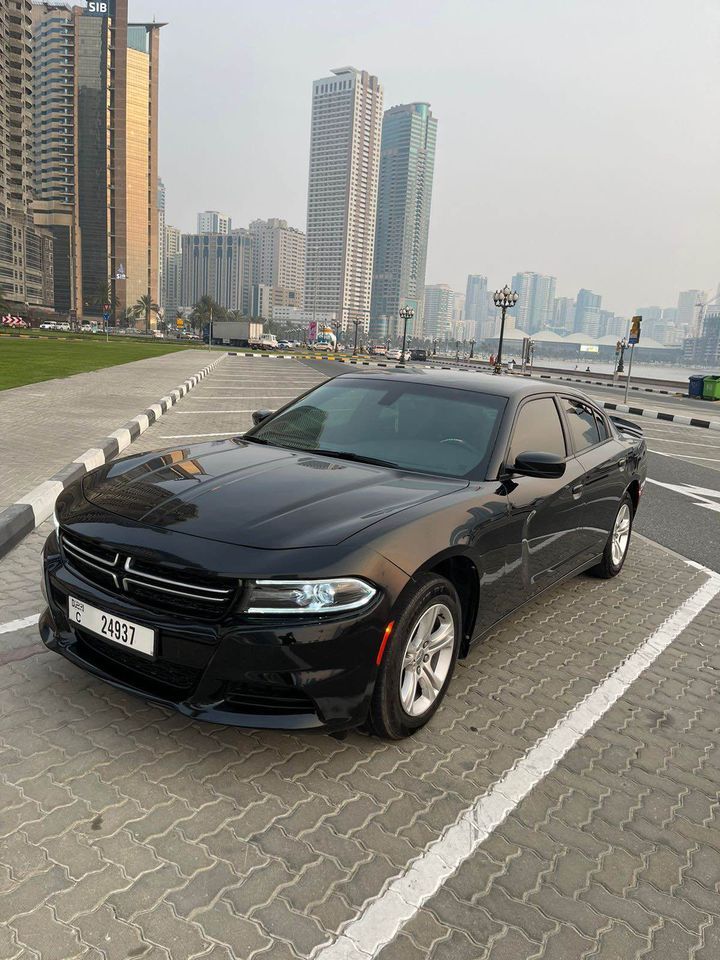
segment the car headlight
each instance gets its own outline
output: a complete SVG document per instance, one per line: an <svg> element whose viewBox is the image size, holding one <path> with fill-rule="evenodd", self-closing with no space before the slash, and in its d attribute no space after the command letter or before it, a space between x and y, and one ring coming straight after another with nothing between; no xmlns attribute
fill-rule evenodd
<svg viewBox="0 0 720 960"><path fill-rule="evenodd" d="M258 580L253 587L248 612L252 614L274 614L333 613L356 609L366 605L377 595L377 590L367 582L354 578L337 578L300 581L296 580Z"/></svg>

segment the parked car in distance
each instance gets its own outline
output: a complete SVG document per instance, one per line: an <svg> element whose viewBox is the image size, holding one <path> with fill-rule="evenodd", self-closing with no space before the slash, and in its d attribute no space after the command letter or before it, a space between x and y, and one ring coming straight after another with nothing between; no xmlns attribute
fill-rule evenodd
<svg viewBox="0 0 720 960"><path fill-rule="evenodd" d="M409 355L409 360L415 362L425 362L428 358L428 354L426 349L415 348L410 350Z"/></svg>
<svg viewBox="0 0 720 960"><path fill-rule="evenodd" d="M282 340L278 342L278 349L284 350L288 350L292 348L292 344L286 340Z"/></svg>
<svg viewBox="0 0 720 960"><path fill-rule="evenodd" d="M242 436L132 455L97 468L59 494L53 531L44 548L42 639L49 648L113 685L196 718L243 726L344 728L366 723L379 736L400 739L430 720L449 686L456 660L502 619L546 589L587 569L604 578L615 577L623 567L646 476L646 445L639 426L608 416L579 390L513 378L424 368L347 374L327 381L276 412L256 411L253 428Z"/></svg>
<svg viewBox="0 0 720 960"><path fill-rule="evenodd" d="M401 360L401 351L398 349L390 349L386 351L386 355L387 359L392 360Z"/></svg>

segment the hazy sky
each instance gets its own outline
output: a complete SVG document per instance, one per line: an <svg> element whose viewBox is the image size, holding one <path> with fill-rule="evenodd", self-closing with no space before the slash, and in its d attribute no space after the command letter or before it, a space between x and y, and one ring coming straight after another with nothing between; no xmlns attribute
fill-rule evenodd
<svg viewBox="0 0 720 960"><path fill-rule="evenodd" d="M640 305L675 305L679 289L716 287L720 276L720 1L712 0L363 0L359 3L321 3L308 0L130 0L130 18L169 21L161 35L160 173L166 183L168 221L190 231L198 209L218 209L230 213L236 226L273 215L305 228L311 82L348 63L380 76L387 106L415 100L429 101L440 124L426 282L447 282L463 292L468 272L487 274L491 288L503 285L519 269L556 275L559 295L574 296L581 285L603 294L603 307L627 314Z"/></svg>

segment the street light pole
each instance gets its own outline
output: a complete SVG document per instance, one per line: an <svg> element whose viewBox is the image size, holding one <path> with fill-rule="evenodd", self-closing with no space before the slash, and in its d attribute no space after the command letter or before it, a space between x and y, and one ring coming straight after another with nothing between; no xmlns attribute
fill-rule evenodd
<svg viewBox="0 0 720 960"><path fill-rule="evenodd" d="M501 329L497 356L493 372L495 374L501 374L502 370L502 350L503 346L506 311L515 306L519 297L518 293L506 286L501 290L496 290L493 297L495 306L501 308Z"/></svg>
<svg viewBox="0 0 720 960"><path fill-rule="evenodd" d="M359 320L353 320L354 328L355 326L354 339L353 356L357 355L358 328L361 321Z"/></svg>
<svg viewBox="0 0 720 960"><path fill-rule="evenodd" d="M407 326L408 320L411 320L414 316L415 312L413 308L406 305L399 309L399 317L404 321L403 332L403 336L401 358L401 362L405 363L406 336L407 334Z"/></svg>

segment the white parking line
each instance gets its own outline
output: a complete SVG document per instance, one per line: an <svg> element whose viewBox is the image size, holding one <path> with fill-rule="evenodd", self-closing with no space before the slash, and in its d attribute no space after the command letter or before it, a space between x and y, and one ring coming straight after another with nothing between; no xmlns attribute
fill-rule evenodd
<svg viewBox="0 0 720 960"><path fill-rule="evenodd" d="M711 575L700 588L668 617L666 621L543 737L485 794L470 807L400 875L348 925L335 940L319 946L312 954L314 960L369 960L396 937L400 930L478 848L532 790L624 694L630 686L687 627L720 591L720 575Z"/></svg>
<svg viewBox="0 0 720 960"><path fill-rule="evenodd" d="M242 435L234 431L225 431L227 432L213 433L202 433L186 435L161 435L158 439L187 439L209 437L232 437Z"/></svg>
<svg viewBox="0 0 720 960"><path fill-rule="evenodd" d="M714 450L719 450L720 446L716 443L704 443L675 439L671 439L667 437L661 436L650 435L644 432L645 439L667 443L680 444L694 446L708 447Z"/></svg>
<svg viewBox="0 0 720 960"><path fill-rule="evenodd" d="M208 410L204 409L196 411L188 410L176 410L175 413L179 414L199 416L205 416L209 414L228 414L251 413L258 408L256 406L251 408L236 410Z"/></svg>
<svg viewBox="0 0 720 960"><path fill-rule="evenodd" d="M0 625L0 635L22 629L37 624L40 614L35 614L23 619L17 619Z"/></svg>
<svg viewBox="0 0 720 960"><path fill-rule="evenodd" d="M681 452L674 453L665 452L648 448L649 452L662 456L676 459L695 460L710 462L720 462L720 458L714 458L708 457L687 455Z"/></svg>

